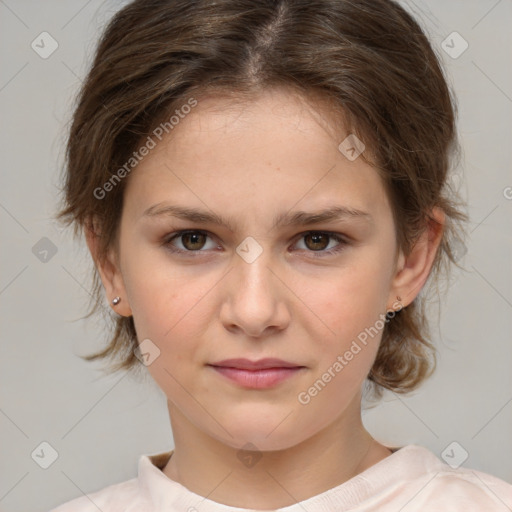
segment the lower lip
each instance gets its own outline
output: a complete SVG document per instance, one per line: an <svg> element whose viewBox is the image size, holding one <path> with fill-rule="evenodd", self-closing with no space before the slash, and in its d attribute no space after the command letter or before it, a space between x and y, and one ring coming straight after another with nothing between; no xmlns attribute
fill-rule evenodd
<svg viewBox="0 0 512 512"><path fill-rule="evenodd" d="M283 368L272 368L257 370L248 370L229 367L220 367L210 365L215 370L222 375L244 387L254 389L265 389L273 387L293 376L297 374L301 370L305 367Z"/></svg>

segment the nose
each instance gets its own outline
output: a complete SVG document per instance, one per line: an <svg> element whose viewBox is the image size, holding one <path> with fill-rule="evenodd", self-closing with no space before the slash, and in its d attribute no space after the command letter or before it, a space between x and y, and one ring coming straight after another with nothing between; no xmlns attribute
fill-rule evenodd
<svg viewBox="0 0 512 512"><path fill-rule="evenodd" d="M285 298L290 294L283 282L284 278L280 276L279 266L271 261L270 250L264 250L253 262L248 262L237 254L234 255L233 267L226 277L221 315L221 320L225 328L233 332L239 331L252 338L259 338L285 329L290 320L290 310Z"/></svg>

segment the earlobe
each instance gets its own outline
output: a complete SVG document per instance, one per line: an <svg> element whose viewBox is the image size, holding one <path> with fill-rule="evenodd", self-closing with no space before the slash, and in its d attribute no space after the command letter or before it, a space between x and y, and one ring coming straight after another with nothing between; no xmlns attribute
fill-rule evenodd
<svg viewBox="0 0 512 512"><path fill-rule="evenodd" d="M445 215L441 209L436 207L432 211L426 228L417 240L409 254L405 256L401 253L394 278L392 288L390 294L391 299L397 295L402 298L404 308L413 301L419 293L425 284L432 268L443 234L444 229Z"/></svg>
<svg viewBox="0 0 512 512"><path fill-rule="evenodd" d="M123 316L131 316L132 312L128 302L121 272L119 268L117 257L113 248L108 251L108 255L104 258L101 258L99 252L99 236L97 230L87 226L85 230L85 238L106 293L107 299L110 305L115 312Z"/></svg>

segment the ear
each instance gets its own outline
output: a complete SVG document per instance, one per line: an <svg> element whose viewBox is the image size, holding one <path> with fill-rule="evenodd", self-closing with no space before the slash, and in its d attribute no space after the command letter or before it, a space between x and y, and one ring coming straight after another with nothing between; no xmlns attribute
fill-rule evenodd
<svg viewBox="0 0 512 512"><path fill-rule="evenodd" d="M123 316L132 316L132 311L129 302L119 265L117 255L113 247L110 249L106 258L101 261L99 255L99 232L97 223L93 222L85 226L85 235L86 241L105 289L107 298L111 308L117 313ZM120 303L114 307L111 300L118 295L121 299Z"/></svg>
<svg viewBox="0 0 512 512"><path fill-rule="evenodd" d="M401 303L401 307L405 307L413 301L420 292L428 278L438 249L443 236L445 220L445 215L442 209L435 207L430 214L431 220L429 220L425 229L414 245L409 255L406 256L401 252L398 259L396 272L393 278L389 299L389 303Z"/></svg>

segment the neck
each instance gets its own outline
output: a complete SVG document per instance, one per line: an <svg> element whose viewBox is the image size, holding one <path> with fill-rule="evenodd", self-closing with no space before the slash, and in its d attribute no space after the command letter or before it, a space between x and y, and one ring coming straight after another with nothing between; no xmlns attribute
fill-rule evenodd
<svg viewBox="0 0 512 512"><path fill-rule="evenodd" d="M243 452L210 436L196 427L168 401L175 448L173 454L163 471L166 476L184 486L192 492L224 505L260 510L282 508L304 500L340 485L391 454L390 450L380 444L371 437L362 424L360 412L348 420L345 414L321 431L295 446L282 450L255 452Z"/></svg>

